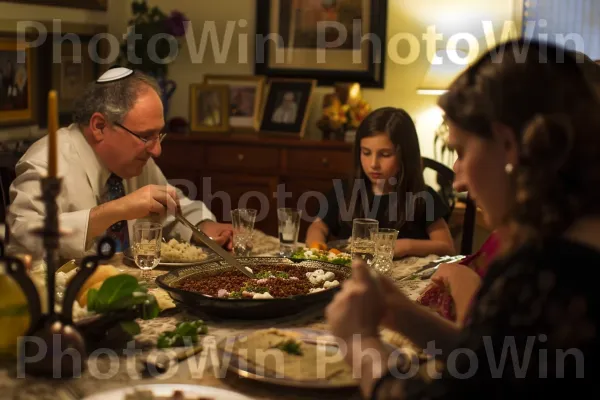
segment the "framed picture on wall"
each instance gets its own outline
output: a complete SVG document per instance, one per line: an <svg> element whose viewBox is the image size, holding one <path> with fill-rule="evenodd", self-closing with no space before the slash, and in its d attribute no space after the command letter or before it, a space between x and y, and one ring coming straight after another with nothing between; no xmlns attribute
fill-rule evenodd
<svg viewBox="0 0 600 400"><path fill-rule="evenodd" d="M0 39L0 124L5 125L25 125L33 122L34 117L32 93L32 70L31 51L25 44L9 39Z"/></svg>
<svg viewBox="0 0 600 400"><path fill-rule="evenodd" d="M386 53L387 0L257 0L256 15L256 43L255 74L271 77L288 77L316 79L319 85L332 85L337 82L358 82L363 87L384 88L384 68ZM374 40L360 40L366 37Z"/></svg>
<svg viewBox="0 0 600 400"><path fill-rule="evenodd" d="M226 85L204 84L192 84L190 87L190 130L197 132L223 132L229 130L229 87Z"/></svg>
<svg viewBox="0 0 600 400"><path fill-rule="evenodd" d="M94 10L104 11L108 11L108 0L3 0L6 1L16 3L48 6L52 6L74 8Z"/></svg>
<svg viewBox="0 0 600 400"><path fill-rule="evenodd" d="M293 136L303 137L308 119L308 113L316 81L305 79L292 79L279 78L270 80L268 93L263 110L260 132L282 134Z"/></svg>
<svg viewBox="0 0 600 400"><path fill-rule="evenodd" d="M205 83L210 84L223 84L228 86L230 95L229 124L234 131L256 131L259 129L262 106L263 93L265 82L265 76L226 75L205 75Z"/></svg>

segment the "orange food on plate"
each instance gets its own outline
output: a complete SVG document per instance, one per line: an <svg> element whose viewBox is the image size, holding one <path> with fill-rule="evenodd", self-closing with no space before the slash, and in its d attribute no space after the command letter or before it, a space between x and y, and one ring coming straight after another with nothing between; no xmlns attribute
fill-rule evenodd
<svg viewBox="0 0 600 400"><path fill-rule="evenodd" d="M341 251L335 248L333 248L328 251L334 254L337 255L341 253Z"/></svg>
<svg viewBox="0 0 600 400"><path fill-rule="evenodd" d="M323 250L323 251L327 250L327 245L323 243L319 242L313 242L312 244L311 242L310 248L313 249Z"/></svg>

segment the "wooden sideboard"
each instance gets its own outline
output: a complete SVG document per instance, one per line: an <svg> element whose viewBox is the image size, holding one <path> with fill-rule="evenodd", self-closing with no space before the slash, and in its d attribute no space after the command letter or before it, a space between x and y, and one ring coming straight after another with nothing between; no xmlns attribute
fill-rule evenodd
<svg viewBox="0 0 600 400"><path fill-rule="evenodd" d="M333 187L333 179L345 179L352 170L352 144L338 141L316 141L275 137L186 134L169 134L162 143L163 154L156 161L169 181L173 183L193 198L202 200L211 210L219 221L230 221L230 210L237 208L256 208L258 212L256 228L277 237L277 207L293 207L302 209L304 216L300 229L299 240L303 241L310 222L319 211L319 199L309 192L326 193ZM177 184L177 180L185 180L192 183L198 193L189 193L184 185Z"/></svg>

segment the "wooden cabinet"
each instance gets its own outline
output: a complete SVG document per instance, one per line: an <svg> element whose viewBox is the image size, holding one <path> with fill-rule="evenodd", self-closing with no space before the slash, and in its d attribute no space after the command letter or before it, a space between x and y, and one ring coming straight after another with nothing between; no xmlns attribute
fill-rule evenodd
<svg viewBox="0 0 600 400"><path fill-rule="evenodd" d="M257 136L232 137L213 134L207 135L184 135L170 134L162 143L163 153L156 161L169 181L176 183L181 180L192 182L196 192L194 198L204 201L219 220L229 222L231 209L242 207L258 209L256 228L277 237L277 207L302 208L304 216L298 240L304 241L309 222L320 212L320 203L333 186L334 179L346 179L353 169L351 144L333 141L315 141ZM182 185L176 185L189 195L189 189Z"/></svg>

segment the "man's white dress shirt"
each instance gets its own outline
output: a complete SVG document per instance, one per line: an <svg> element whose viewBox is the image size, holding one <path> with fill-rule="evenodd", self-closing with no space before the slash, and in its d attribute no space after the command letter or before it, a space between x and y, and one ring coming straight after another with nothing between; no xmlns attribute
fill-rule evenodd
<svg viewBox="0 0 600 400"><path fill-rule="evenodd" d="M60 240L60 257L68 259L73 258L80 258L95 251L95 238L90 238L86 249L88 225L90 210L100 204L111 172L104 167L88 143L76 124L58 130L58 174L62 179L62 189L56 200L59 214L59 228L73 232ZM41 192L40 179L47 175L48 163L48 138L46 135L31 146L16 165L16 178L9 189L11 202L7 218L11 233L8 249L11 253L28 253L40 258L43 253L42 240L31 233L32 228L42 226L45 213L44 205L40 198ZM149 160L138 177L123 180L126 195L149 184L168 185L167 180L153 159ZM203 202L190 200L178 190L182 211L189 221L196 224L203 220L215 220L215 217ZM172 215L163 220L163 236L169 237L178 234L182 240L189 241L192 234L190 229L176 222ZM127 222L131 244L134 220Z"/></svg>

